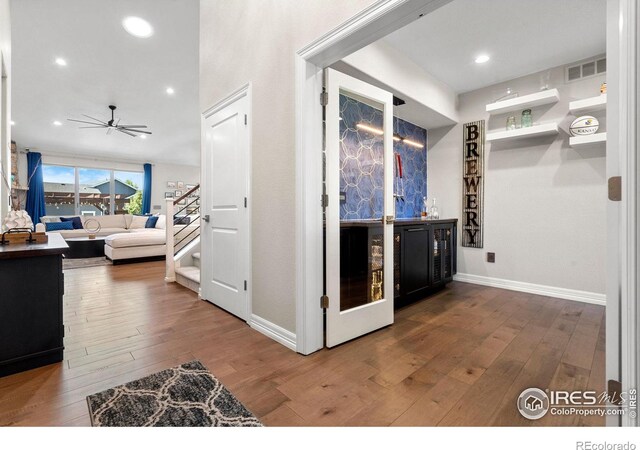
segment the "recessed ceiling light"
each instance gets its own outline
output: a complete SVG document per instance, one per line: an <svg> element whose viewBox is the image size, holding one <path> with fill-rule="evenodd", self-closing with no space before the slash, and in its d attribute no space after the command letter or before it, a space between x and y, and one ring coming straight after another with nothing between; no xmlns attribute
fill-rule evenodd
<svg viewBox="0 0 640 450"><path fill-rule="evenodd" d="M12 126L16 125L15 124L15 123L12 119L10 122L11 127Z"/></svg>
<svg viewBox="0 0 640 450"><path fill-rule="evenodd" d="M67 63L65 59L59 57L55 59L55 63L60 66L67 66Z"/></svg>
<svg viewBox="0 0 640 450"><path fill-rule="evenodd" d="M55 120L54 122L53 120L53 125L56 126L60 126L63 124L59 121Z"/></svg>
<svg viewBox="0 0 640 450"><path fill-rule="evenodd" d="M141 136L140 134L140 139L147 139L147 136L143 134Z"/></svg>
<svg viewBox="0 0 640 450"><path fill-rule="evenodd" d="M125 18L122 23L125 30L130 34L136 37L142 38L146 38L150 37L153 33L153 29L151 25L147 21L143 19L138 17L131 16Z"/></svg>
<svg viewBox="0 0 640 450"><path fill-rule="evenodd" d="M483 54L482 55L478 55L475 60L475 63L480 64L488 62L490 59L489 55Z"/></svg>
<svg viewBox="0 0 640 450"><path fill-rule="evenodd" d="M173 95L175 92L173 88L171 87L167 87L166 89L166 93L170 95Z"/></svg>

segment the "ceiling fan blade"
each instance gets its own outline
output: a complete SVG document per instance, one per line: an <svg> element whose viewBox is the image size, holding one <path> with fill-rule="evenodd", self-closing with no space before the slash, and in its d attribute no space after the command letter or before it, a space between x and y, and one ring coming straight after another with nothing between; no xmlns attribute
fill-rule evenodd
<svg viewBox="0 0 640 450"><path fill-rule="evenodd" d="M94 125L99 125L106 126L106 124L100 123L91 122L87 121L72 119L66 119L69 121L81 123L84 123Z"/></svg>
<svg viewBox="0 0 640 450"><path fill-rule="evenodd" d="M112 132L114 128L112 127L108 127L108 129L106 133L108 135L110 135Z"/></svg>
<svg viewBox="0 0 640 450"><path fill-rule="evenodd" d="M103 121L90 116L83 114L83 116L98 122L106 124L108 123Z"/></svg>
<svg viewBox="0 0 640 450"><path fill-rule="evenodd" d="M130 136L135 137L136 137L136 135L132 133L121 128L115 128L119 131Z"/></svg>
<svg viewBox="0 0 640 450"><path fill-rule="evenodd" d="M125 127L118 127L118 129L123 130L125 130L136 133L152 134L151 132L139 130L127 128Z"/></svg>
<svg viewBox="0 0 640 450"><path fill-rule="evenodd" d="M127 128L147 128L147 126L145 125L120 125L120 127Z"/></svg>
<svg viewBox="0 0 640 450"><path fill-rule="evenodd" d="M97 128L104 128L106 127L101 125L98 125L94 126L85 126L77 127L80 129Z"/></svg>

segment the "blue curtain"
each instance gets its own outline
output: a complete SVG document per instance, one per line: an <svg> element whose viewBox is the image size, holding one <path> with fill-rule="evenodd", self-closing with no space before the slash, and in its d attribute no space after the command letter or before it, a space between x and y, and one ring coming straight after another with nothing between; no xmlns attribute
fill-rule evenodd
<svg viewBox="0 0 640 450"><path fill-rule="evenodd" d="M41 154L37 152L27 152L28 172L29 181L28 185L29 189L27 193L26 210L35 225L40 222L40 218L46 215L43 175L41 160Z"/></svg>
<svg viewBox="0 0 640 450"><path fill-rule="evenodd" d="M142 214L149 214L151 209L151 201L152 179L152 165L148 163L144 164L144 180L142 200Z"/></svg>

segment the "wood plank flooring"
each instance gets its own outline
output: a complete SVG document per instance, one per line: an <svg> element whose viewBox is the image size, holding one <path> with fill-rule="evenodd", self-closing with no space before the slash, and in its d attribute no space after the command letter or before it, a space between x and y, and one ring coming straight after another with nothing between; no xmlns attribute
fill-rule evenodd
<svg viewBox="0 0 640 450"><path fill-rule="evenodd" d="M65 321L65 362L0 379L0 425L37 426L86 426L90 425L85 396L196 358L201 361L250 409L268 426L373 426L604 425L603 418L547 417L533 423L521 417L515 407L517 395L526 387L604 390L604 307L455 282L435 296L397 311L394 325L338 347L308 356L298 355L248 327L245 323L208 303L198 300L194 293L178 285L163 282L164 263L143 263L119 266L66 270Z"/></svg>

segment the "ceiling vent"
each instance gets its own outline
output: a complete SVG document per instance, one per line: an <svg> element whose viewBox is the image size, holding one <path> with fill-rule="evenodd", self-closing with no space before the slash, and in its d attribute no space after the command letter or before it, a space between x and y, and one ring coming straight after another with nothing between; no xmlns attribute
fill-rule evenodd
<svg viewBox="0 0 640 450"><path fill-rule="evenodd" d="M565 72L566 76L566 81L570 82L591 77L602 74L606 72L606 57L598 58L567 67Z"/></svg>

